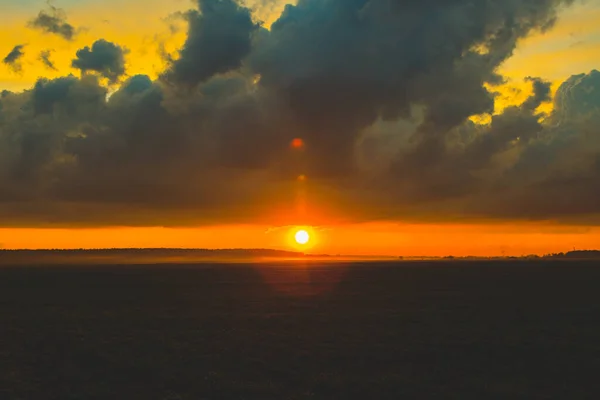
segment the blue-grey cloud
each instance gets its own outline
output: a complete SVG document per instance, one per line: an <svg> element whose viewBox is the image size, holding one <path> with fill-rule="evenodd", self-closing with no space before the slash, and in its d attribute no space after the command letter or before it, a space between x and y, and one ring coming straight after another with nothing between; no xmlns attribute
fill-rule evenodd
<svg viewBox="0 0 600 400"><path fill-rule="evenodd" d="M46 68L56 71L57 69L54 64L50 57L51 57L52 50L45 50L41 51L38 58Z"/></svg>
<svg viewBox="0 0 600 400"><path fill-rule="evenodd" d="M188 12L186 16L189 25L187 39L180 52L180 57L172 63L172 67L168 74L169 78L176 82L192 85L205 81L216 74L223 73L239 68L244 57L248 55L251 49L251 36L259 28L253 21L249 9L240 5L234 0L198 0L199 9Z"/></svg>
<svg viewBox="0 0 600 400"><path fill-rule="evenodd" d="M67 22L67 17L64 10L56 7L49 3L48 5L49 9L40 11L38 15L28 23L28 26L32 28L37 29L45 33L57 35L69 41L73 40L77 32L76 28L74 26Z"/></svg>
<svg viewBox="0 0 600 400"><path fill-rule="evenodd" d="M96 72L113 83L117 82L121 76L125 75L125 57L126 51L118 45L100 38L91 47L87 46L77 51L76 57L72 62L72 67L80 70L84 73L90 71Z"/></svg>
<svg viewBox="0 0 600 400"><path fill-rule="evenodd" d="M12 50L4 57L3 62L6 65L11 69L16 72L20 72L22 69L21 59L23 58L24 54L24 49L25 45L22 44L14 46Z"/></svg>

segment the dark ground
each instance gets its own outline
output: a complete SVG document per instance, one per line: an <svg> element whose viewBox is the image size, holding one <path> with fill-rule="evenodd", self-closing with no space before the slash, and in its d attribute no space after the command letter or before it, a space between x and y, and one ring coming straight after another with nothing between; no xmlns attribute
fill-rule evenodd
<svg viewBox="0 0 600 400"><path fill-rule="evenodd" d="M482 399L596 399L600 390L600 264L596 262L518 262L441 262L337 264L304 264L254 265L31 267L0 268L0 399L171 399L416 399L433 398Z"/></svg>

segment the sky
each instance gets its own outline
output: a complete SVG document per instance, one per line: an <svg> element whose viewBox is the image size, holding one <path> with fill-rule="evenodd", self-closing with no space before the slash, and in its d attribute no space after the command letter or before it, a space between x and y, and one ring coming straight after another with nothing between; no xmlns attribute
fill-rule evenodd
<svg viewBox="0 0 600 400"><path fill-rule="evenodd" d="M0 248L199 247L267 247L339 254L424 255L518 255L600 247L600 39L600 0L296 0L160 0L0 0ZM309 230L313 239L305 247L294 244L292 233L301 228Z"/></svg>

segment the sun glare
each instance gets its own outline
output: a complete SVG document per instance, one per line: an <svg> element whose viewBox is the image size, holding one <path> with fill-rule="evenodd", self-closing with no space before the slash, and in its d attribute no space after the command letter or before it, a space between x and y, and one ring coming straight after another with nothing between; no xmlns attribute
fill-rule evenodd
<svg viewBox="0 0 600 400"><path fill-rule="evenodd" d="M295 235L295 239L296 243L301 244L299 245L304 245L308 243L310 239L310 237L307 231L303 230L298 230Z"/></svg>

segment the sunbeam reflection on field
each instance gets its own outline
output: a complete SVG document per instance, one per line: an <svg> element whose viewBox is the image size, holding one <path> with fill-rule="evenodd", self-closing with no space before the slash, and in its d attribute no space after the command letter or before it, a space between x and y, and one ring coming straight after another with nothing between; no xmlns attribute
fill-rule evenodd
<svg viewBox="0 0 600 400"><path fill-rule="evenodd" d="M282 262L254 264L254 267L260 274L265 283L275 291L286 295L302 297L323 295L332 292L341 281L346 273L346 265L336 263L334 267L325 261L301 260Z"/></svg>

